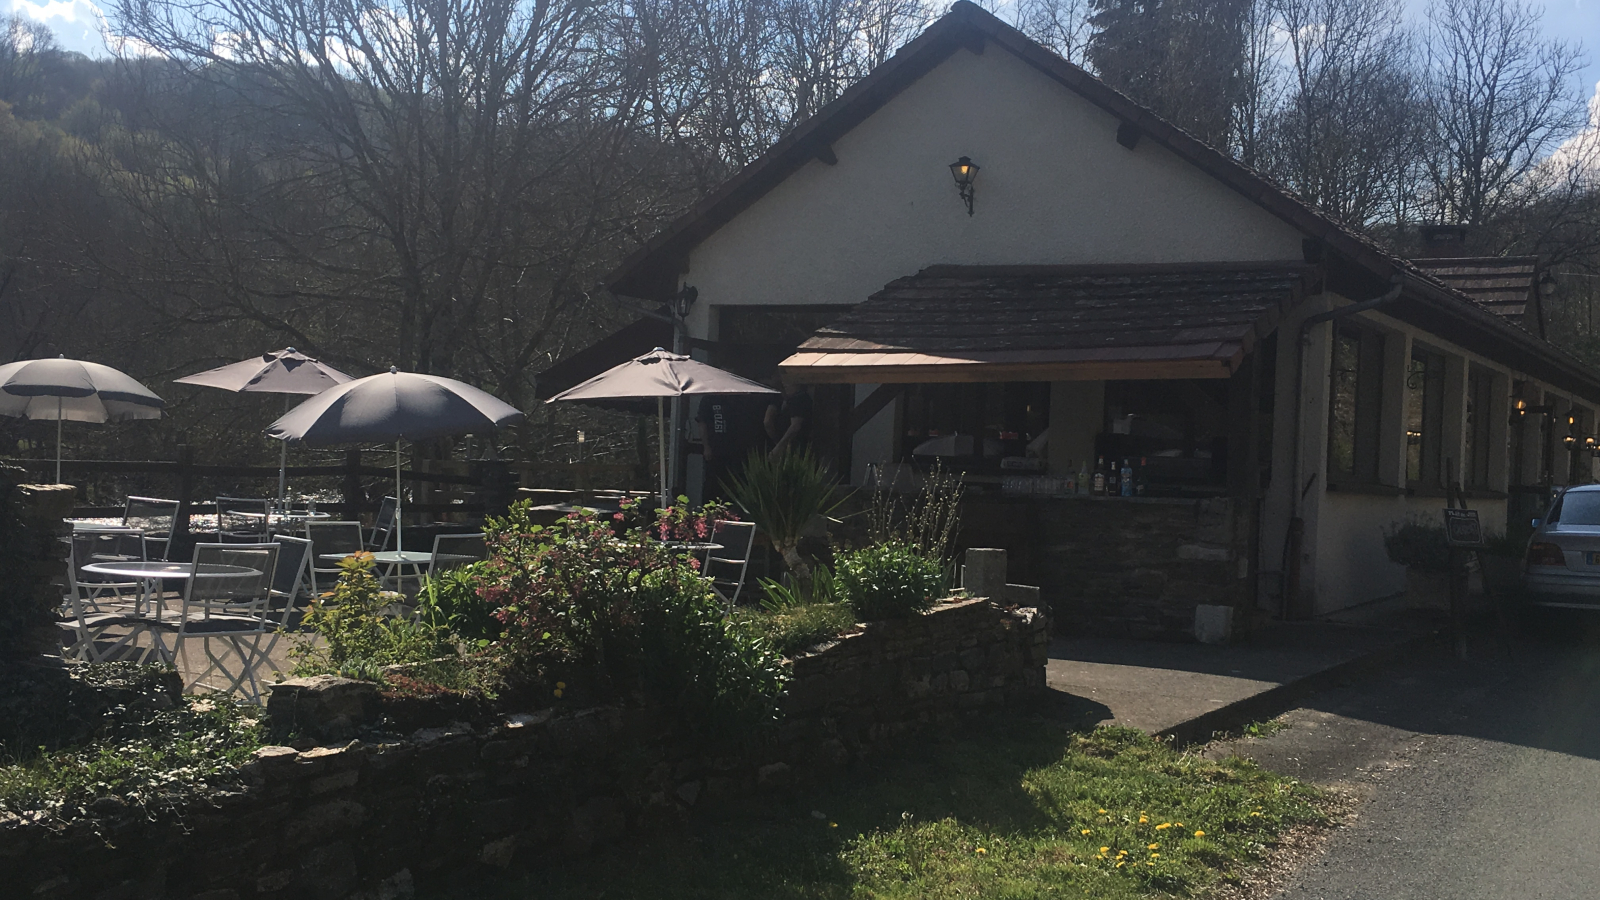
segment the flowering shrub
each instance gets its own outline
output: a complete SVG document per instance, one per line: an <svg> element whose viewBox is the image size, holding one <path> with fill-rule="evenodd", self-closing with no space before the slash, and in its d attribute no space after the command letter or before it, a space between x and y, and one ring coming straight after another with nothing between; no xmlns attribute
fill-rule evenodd
<svg viewBox="0 0 1600 900"><path fill-rule="evenodd" d="M611 515L613 533L620 538L641 531L654 539L666 541L701 542L713 540L721 521L739 521L731 506L720 501L709 502L698 508L693 507L686 496L679 495L672 506L656 509L653 523L649 520L647 502L641 499L627 497L620 502L620 511Z"/></svg>
<svg viewBox="0 0 1600 900"><path fill-rule="evenodd" d="M572 675L591 678L600 694L616 696L637 691L680 708L706 726L771 721L784 676L779 659L763 641L728 626L716 595L694 561L647 537L642 529L613 527L620 521L577 512L551 527L532 524L527 502L487 525L489 559L483 566L479 595L497 611L506 633L492 646L511 672L527 681L549 684ZM687 527L693 535L708 518L703 511L676 519L665 513L651 529L659 536L663 521L669 536Z"/></svg>

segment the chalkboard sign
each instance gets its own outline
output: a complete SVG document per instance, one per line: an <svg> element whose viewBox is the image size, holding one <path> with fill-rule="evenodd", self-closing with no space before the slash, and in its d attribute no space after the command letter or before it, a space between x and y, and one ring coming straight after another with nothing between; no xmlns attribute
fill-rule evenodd
<svg viewBox="0 0 1600 900"><path fill-rule="evenodd" d="M1475 548L1483 546L1484 542L1482 527L1476 510L1446 508L1444 512L1444 520L1449 546Z"/></svg>

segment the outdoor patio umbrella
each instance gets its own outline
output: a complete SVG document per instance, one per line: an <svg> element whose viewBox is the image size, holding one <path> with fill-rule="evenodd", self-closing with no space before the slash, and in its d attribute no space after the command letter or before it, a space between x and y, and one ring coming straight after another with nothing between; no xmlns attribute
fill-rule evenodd
<svg viewBox="0 0 1600 900"><path fill-rule="evenodd" d="M522 412L478 388L440 376L400 372L392 366L391 371L339 384L307 400L267 427L267 436L316 446L367 441L395 441L396 520L396 548L403 550L401 471L401 442L483 431L523 419Z"/></svg>
<svg viewBox="0 0 1600 900"><path fill-rule="evenodd" d="M349 376L291 347L174 380L174 383L211 387L234 392L283 393L286 413L292 395L315 395L327 389L353 380ZM278 502L280 508L284 508L286 488L287 441L280 448L280 472L278 484Z"/></svg>
<svg viewBox="0 0 1600 900"><path fill-rule="evenodd" d="M0 415L57 421L56 482L61 479L61 423L66 420L97 423L138 419L160 419L164 401L128 375L108 366L90 362L62 358L29 360L0 365Z"/></svg>
<svg viewBox="0 0 1600 900"><path fill-rule="evenodd" d="M647 353L615 367L552 397L545 402L611 400L653 397L657 399L661 506L670 505L668 474L666 470L665 398L690 395L761 394L777 394L776 390L691 358L656 348Z"/></svg>

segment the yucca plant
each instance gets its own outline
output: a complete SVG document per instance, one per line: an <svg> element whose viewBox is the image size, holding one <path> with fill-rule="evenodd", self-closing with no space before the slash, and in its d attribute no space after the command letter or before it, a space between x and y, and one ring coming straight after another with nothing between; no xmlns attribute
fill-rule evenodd
<svg viewBox="0 0 1600 900"><path fill-rule="evenodd" d="M801 537L814 518L830 515L849 495L840 490L836 480L808 450L792 451L770 458L762 453L753 453L739 475L724 483L725 488L735 501L768 537L803 590L808 591L813 575L813 564L800 550Z"/></svg>

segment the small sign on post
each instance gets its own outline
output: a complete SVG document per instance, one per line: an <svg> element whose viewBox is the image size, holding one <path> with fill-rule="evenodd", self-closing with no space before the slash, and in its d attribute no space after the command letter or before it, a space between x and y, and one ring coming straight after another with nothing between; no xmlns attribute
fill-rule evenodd
<svg viewBox="0 0 1600 900"><path fill-rule="evenodd" d="M1448 508L1444 511L1444 521L1448 543L1452 547L1477 549L1484 545L1482 526L1476 510Z"/></svg>

